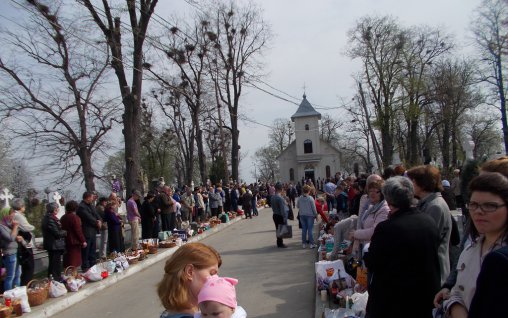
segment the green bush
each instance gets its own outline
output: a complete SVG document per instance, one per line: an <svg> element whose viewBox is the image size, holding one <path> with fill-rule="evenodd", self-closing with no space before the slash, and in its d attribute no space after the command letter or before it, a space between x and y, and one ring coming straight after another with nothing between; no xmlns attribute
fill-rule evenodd
<svg viewBox="0 0 508 318"><path fill-rule="evenodd" d="M41 227L42 219L45 213L45 204L43 203L38 203L34 205L33 206L30 202L26 204L26 206L25 215L29 223L33 225L35 228L34 233L35 237L42 237L42 229Z"/></svg>

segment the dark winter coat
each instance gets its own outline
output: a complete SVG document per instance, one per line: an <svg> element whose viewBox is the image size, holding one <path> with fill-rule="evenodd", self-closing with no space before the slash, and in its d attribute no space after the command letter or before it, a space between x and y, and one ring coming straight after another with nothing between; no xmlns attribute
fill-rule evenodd
<svg viewBox="0 0 508 318"><path fill-rule="evenodd" d="M491 252L487 254L482 264L481 270L476 282L476 290L469 309L469 318L494 317L508 317L508 306L506 306L506 291L508 284L508 255L508 246Z"/></svg>
<svg viewBox="0 0 508 318"><path fill-rule="evenodd" d="M62 229L60 222L56 216L52 213L47 213L43 218L42 222L43 244L43 248L48 251L61 251L65 250L65 239L67 232Z"/></svg>
<svg viewBox="0 0 508 318"><path fill-rule="evenodd" d="M96 211L94 206L85 202L86 201L81 201L77 210L77 214L81 220L83 233L86 239L94 238L98 232L97 221L102 219L97 211Z"/></svg>
<svg viewBox="0 0 508 318"><path fill-rule="evenodd" d="M398 318L397 317L432 318L433 299L440 287L440 271L438 253L438 248L440 239L437 227L431 217L413 208L395 212L389 219L378 224L373 234L368 252L365 256L365 260L369 273L372 277L369 289L369 297L367 305L367 312L371 318L384 317Z"/></svg>

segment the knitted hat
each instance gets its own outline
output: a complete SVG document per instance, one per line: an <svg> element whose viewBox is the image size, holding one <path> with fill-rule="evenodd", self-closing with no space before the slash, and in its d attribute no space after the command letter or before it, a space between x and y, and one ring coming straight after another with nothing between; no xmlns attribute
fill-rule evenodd
<svg viewBox="0 0 508 318"><path fill-rule="evenodd" d="M214 275L210 276L200 291L198 295L198 302L199 304L205 301L215 301L225 305L234 309L237 307L236 295L235 286L238 282L238 280L233 278L225 277L221 277Z"/></svg>
<svg viewBox="0 0 508 318"><path fill-rule="evenodd" d="M450 187L450 182L447 180L442 180L442 186L445 187Z"/></svg>

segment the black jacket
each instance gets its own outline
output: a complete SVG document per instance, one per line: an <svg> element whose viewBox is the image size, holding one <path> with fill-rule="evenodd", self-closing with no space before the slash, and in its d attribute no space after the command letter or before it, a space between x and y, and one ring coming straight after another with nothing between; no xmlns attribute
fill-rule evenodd
<svg viewBox="0 0 508 318"><path fill-rule="evenodd" d="M506 305L507 297L506 291L508 284L508 246L491 252L486 256L482 264L481 270L477 280L476 290L470 306L468 318L495 317L508 317L508 306Z"/></svg>
<svg viewBox="0 0 508 318"><path fill-rule="evenodd" d="M78 208L77 213L81 220L84 237L88 239L95 237L98 232L97 223L98 220L101 220L100 214L96 211L94 206L85 202L86 201L81 201Z"/></svg>
<svg viewBox="0 0 508 318"><path fill-rule="evenodd" d="M54 218L50 212L43 217L42 223L43 241L43 248L48 251L63 250L65 249L65 237L67 233L61 226L59 221L55 217Z"/></svg>
<svg viewBox="0 0 508 318"><path fill-rule="evenodd" d="M365 262L372 277L369 289L369 297L367 305L367 312L371 318L384 317L396 318L409 317L415 318L432 317L433 299L440 287L440 271L438 255L439 237L438 230L432 218L420 212L416 209L400 210L390 216L389 219L378 224L373 234L368 252L365 256Z"/></svg>

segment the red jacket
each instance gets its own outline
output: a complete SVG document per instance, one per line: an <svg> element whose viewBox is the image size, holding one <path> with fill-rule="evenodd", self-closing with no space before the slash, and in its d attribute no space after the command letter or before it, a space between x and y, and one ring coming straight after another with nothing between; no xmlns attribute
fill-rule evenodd
<svg viewBox="0 0 508 318"><path fill-rule="evenodd" d="M328 210L327 204L325 201L323 205L322 206L320 202L317 198L315 201L317 213L320 215L325 223L328 223L328 219L324 212L322 211L327 210Z"/></svg>

